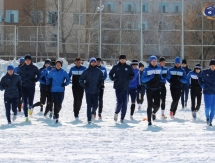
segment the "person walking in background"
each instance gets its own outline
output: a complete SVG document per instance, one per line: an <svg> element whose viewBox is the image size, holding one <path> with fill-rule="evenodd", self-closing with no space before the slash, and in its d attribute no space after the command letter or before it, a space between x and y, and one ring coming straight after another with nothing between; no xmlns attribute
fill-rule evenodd
<svg viewBox="0 0 215 163"><path fill-rule="evenodd" d="M175 64L175 66L169 69L167 75L167 80L170 84L170 88L172 99L172 101L170 109L170 117L173 118L175 116L179 100L181 96L182 86L183 84L187 83L186 76L186 74L183 68L181 68L181 59L178 57L176 57L174 62Z"/></svg>
<svg viewBox="0 0 215 163"><path fill-rule="evenodd" d="M19 89L18 92L19 90L18 104L18 112L21 112L22 104L23 103L22 100L22 94L21 87L17 88ZM14 69L14 73L17 73L19 69L19 67L20 67L25 64L25 60L23 57L19 59L20 64L15 68Z"/></svg>
<svg viewBox="0 0 215 163"><path fill-rule="evenodd" d="M19 95L19 88L21 88L21 80L19 75L14 73L14 68L12 65L8 65L7 70L7 74L1 78L0 87L1 91L5 90L4 95L4 101L6 113L6 117L7 117L8 124L11 124L11 114L10 112L12 107L13 115L13 116L12 120L15 121L17 116L17 102Z"/></svg>
<svg viewBox="0 0 215 163"><path fill-rule="evenodd" d="M128 97L130 94L131 100L130 115L130 119L133 120L133 116L135 109L135 105L137 94L137 88L139 84L139 69L137 68L138 64L138 62L136 59L132 60L131 65L131 66L135 76L134 77L130 82L129 85Z"/></svg>
<svg viewBox="0 0 215 163"><path fill-rule="evenodd" d="M166 94L167 91L166 88L165 83L166 85L166 79L168 70L166 66L165 68L166 61L164 57L162 57L159 59L159 63L161 68L162 79L163 78L162 82L160 82L160 87L161 87L160 91L161 107L161 117L162 119L166 119L167 118L164 113L165 111Z"/></svg>
<svg viewBox="0 0 215 163"><path fill-rule="evenodd" d="M27 123L29 120L27 115L32 116L33 108L32 109L34 97L35 91L35 84L40 78L40 73L38 68L34 65L33 65L31 56L28 53L25 57L25 64L19 68L18 72L16 72L20 75L22 83L22 88L21 86L22 92L22 97L24 105L24 114L26 119L25 120Z"/></svg>
<svg viewBox="0 0 215 163"><path fill-rule="evenodd" d="M186 108L187 106L188 96L189 92L189 88L186 82L184 85L183 83L181 94L181 99L182 109ZM184 70L185 70L186 75L192 70L188 67L186 59L183 59L182 61L182 65L181 65Z"/></svg>
<svg viewBox="0 0 215 163"><path fill-rule="evenodd" d="M70 71L69 72L69 78L71 79L72 87L73 96L74 100L73 105L73 110L75 119L77 119L78 121L79 116L79 112L81 108L83 96L84 94L84 88L80 85L79 80L79 79L81 75L86 69L86 67L82 66L81 63L82 63L81 58L77 57L75 60L75 66L71 67Z"/></svg>
<svg viewBox="0 0 215 163"><path fill-rule="evenodd" d="M198 77L201 72L201 66L200 64L196 64L193 71L190 71L187 76L187 83L189 87L191 90L191 106L192 116L195 120L196 118L196 113L199 111L201 103L202 95L202 89L198 81ZM197 105L196 102L196 98L197 100Z"/></svg>
<svg viewBox="0 0 215 163"><path fill-rule="evenodd" d="M126 56L124 55L120 55L119 58L119 62L117 65L113 66L109 73L109 76L110 80L114 81L114 87L117 100L117 102L114 116L114 120L117 121L119 112L121 111L121 117L120 122L123 122L124 119L126 114L127 109L128 93L129 85L130 81L134 78L134 73L131 66L126 64Z"/></svg>
<svg viewBox="0 0 215 163"><path fill-rule="evenodd" d="M146 88L146 93L148 105L147 109L147 113L148 125L151 126L152 124L151 119L154 120L156 120L156 113L159 109L160 105L160 83L162 80L161 71L161 67L157 65L157 57L155 56L151 56L149 59L149 66L145 68L145 69L142 76L142 82L145 84ZM153 111L152 109L153 107Z"/></svg>
<svg viewBox="0 0 215 163"><path fill-rule="evenodd" d="M56 121L56 123L58 123L59 117L59 113L62 108L62 104L64 99L64 96L65 86L69 85L70 81L69 77L66 71L62 69L63 62L61 60L57 60L56 63L56 68L50 71L47 77L46 82L47 87L50 88L51 94L51 99L54 104L54 114L53 119L57 120Z"/></svg>
<svg viewBox="0 0 215 163"><path fill-rule="evenodd" d="M99 104L98 115L99 119L102 119L102 116L101 116L103 109L103 99L104 89L105 87L104 82L100 88L99 95ZM99 68L103 73L103 79L106 80L107 76L107 71L105 67L101 65L102 63L102 59L100 58L96 58L97 62L97 68ZM96 118L96 115L95 116Z"/></svg>
<svg viewBox="0 0 215 163"><path fill-rule="evenodd" d="M205 107L205 111L206 121L209 126L212 126L212 122L214 117L215 111L215 59L212 59L209 64L210 67L206 69L203 70L200 74L198 79L202 89L203 89L204 99Z"/></svg>
<svg viewBox="0 0 215 163"><path fill-rule="evenodd" d="M47 103L48 101L48 97L47 97L48 95L46 89L46 80L45 71L42 70L46 69L49 66L51 61L50 59L46 59L44 62L44 63L43 67L39 69L40 73L40 81L39 79L40 85L40 102L38 102L34 104L33 103L33 108L37 106L40 106L40 111L43 112L43 104L44 106L47 98Z"/></svg>
<svg viewBox="0 0 215 163"><path fill-rule="evenodd" d="M139 65L139 79L138 83L139 83L137 90L137 98L138 110L140 110L142 106L144 100L145 90L145 85L141 82L143 81L141 81L144 70L144 64L140 62Z"/></svg>
<svg viewBox="0 0 215 163"><path fill-rule="evenodd" d="M85 90L87 106L87 118L89 125L94 120L94 116L98 107L98 103L99 91L102 86L104 82L103 74L101 70L98 67L97 69L96 61L97 63L96 58L91 58L89 61L89 66L82 74L79 79L80 84Z"/></svg>

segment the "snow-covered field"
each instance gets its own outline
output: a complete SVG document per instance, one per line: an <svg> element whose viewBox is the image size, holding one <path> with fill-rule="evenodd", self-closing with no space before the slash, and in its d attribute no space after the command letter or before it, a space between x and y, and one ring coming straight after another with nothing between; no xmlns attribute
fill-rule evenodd
<svg viewBox="0 0 215 163"><path fill-rule="evenodd" d="M166 114L169 119L165 120L160 119L160 109L157 114L157 120L153 122L153 126L148 127L147 122L142 120L146 115L147 102L145 97L141 112L136 109L134 116L135 120L131 121L129 118L130 108L129 102L125 123L114 123L113 118L116 100L112 82L107 80L105 86L103 120L96 119L92 125L87 125L86 110L86 103L84 98L79 121L75 121L72 109L73 99L71 85L66 87L65 98L60 116L60 123L56 124L50 119L44 117L39 111L39 107L34 109L33 117L29 123L24 122L24 118L23 113L19 113L17 120L10 126L8 126L5 116L3 98L3 92L0 92L0 163L36 162L40 163L47 162L57 163L76 162L86 163L90 162L127 163L133 162L142 163L155 163L160 162L170 163L174 162L191 163L206 162L211 163L215 162L215 127L208 127L205 122L204 111L204 105L201 106L201 110L198 114L197 120L193 120L189 108L182 110L180 103L174 120L169 118L169 111L171 100L170 93L168 89L166 104ZM37 84L35 98L34 102L39 101L39 84ZM190 106L190 99L187 104Z"/></svg>

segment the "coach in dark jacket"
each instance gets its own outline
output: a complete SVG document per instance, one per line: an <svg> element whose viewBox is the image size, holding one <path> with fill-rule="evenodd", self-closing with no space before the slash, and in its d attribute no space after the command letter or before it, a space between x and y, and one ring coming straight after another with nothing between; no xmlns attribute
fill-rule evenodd
<svg viewBox="0 0 215 163"><path fill-rule="evenodd" d="M127 108L128 92L130 80L131 80L134 78L134 74L133 70L131 66L126 64L126 56L124 55L120 55L119 59L119 63L112 68L109 74L109 78L113 81L114 81L114 87L117 100L117 104L114 117L114 119L116 122L118 118L118 114L121 110L121 121L122 123L126 114Z"/></svg>
<svg viewBox="0 0 215 163"><path fill-rule="evenodd" d="M24 112L26 119L27 122L28 120L28 114L32 115L32 109L34 97L35 89L35 83L39 80L40 76L40 72L36 66L32 64L31 57L28 53L25 57L25 64L19 68L18 72L16 72L20 75L22 82L22 96L24 104ZM29 105L29 108L26 106Z"/></svg>
<svg viewBox="0 0 215 163"><path fill-rule="evenodd" d="M88 123L92 123L91 122L94 118L94 113L95 115L98 105L98 97L100 88L104 82L103 75L102 71L96 66L96 58L91 58L89 62L90 64L88 68L83 72L79 79L80 85L85 88L86 97L87 105L87 113Z"/></svg>
<svg viewBox="0 0 215 163"><path fill-rule="evenodd" d="M13 122L16 118L17 112L17 106L18 102L17 102L19 94L19 92L18 90L21 86L21 80L19 75L15 74L14 73L14 67L11 65L10 64L7 68L7 74L1 78L0 86L1 90L5 90L4 96L4 100L6 112L6 116L9 124L11 123L10 113L11 107L12 105L12 110L14 114L13 118Z"/></svg>

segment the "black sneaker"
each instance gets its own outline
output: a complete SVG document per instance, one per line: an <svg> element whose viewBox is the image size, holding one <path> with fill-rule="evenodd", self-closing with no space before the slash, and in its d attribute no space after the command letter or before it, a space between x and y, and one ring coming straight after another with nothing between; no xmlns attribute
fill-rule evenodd
<svg viewBox="0 0 215 163"><path fill-rule="evenodd" d="M101 114L98 114L98 118L101 119L102 119L102 118Z"/></svg>
<svg viewBox="0 0 215 163"><path fill-rule="evenodd" d="M88 121L88 124L91 124L91 121Z"/></svg>
<svg viewBox="0 0 215 163"><path fill-rule="evenodd" d="M210 123L209 126L212 126L212 123Z"/></svg>
<svg viewBox="0 0 215 163"><path fill-rule="evenodd" d="M57 124L59 122L57 118L56 121Z"/></svg>
<svg viewBox="0 0 215 163"><path fill-rule="evenodd" d="M40 112L43 112L43 106L41 106Z"/></svg>
<svg viewBox="0 0 215 163"><path fill-rule="evenodd" d="M152 119L153 121L156 120L156 114L152 113L151 117L152 115Z"/></svg>
<svg viewBox="0 0 215 163"><path fill-rule="evenodd" d="M209 123L210 125L209 118L206 118L206 122L209 126Z"/></svg>
<svg viewBox="0 0 215 163"><path fill-rule="evenodd" d="M187 106L187 102L185 102L185 109Z"/></svg>
<svg viewBox="0 0 215 163"><path fill-rule="evenodd" d="M151 126L152 124L152 122L148 122L148 126Z"/></svg>
<svg viewBox="0 0 215 163"><path fill-rule="evenodd" d="M56 119L55 115L53 115L53 119Z"/></svg>
<svg viewBox="0 0 215 163"><path fill-rule="evenodd" d="M194 110L192 113L193 118L196 119L196 112Z"/></svg>

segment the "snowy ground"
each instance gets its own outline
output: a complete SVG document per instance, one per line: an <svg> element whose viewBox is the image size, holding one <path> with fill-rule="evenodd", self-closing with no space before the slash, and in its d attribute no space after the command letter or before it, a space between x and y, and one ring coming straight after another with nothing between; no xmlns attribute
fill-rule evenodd
<svg viewBox="0 0 215 163"><path fill-rule="evenodd" d="M191 162L195 163L200 162L215 162L215 157L214 153L215 145L215 128L206 126L205 119L203 112L203 105L196 121L192 120L190 110L182 110L180 104L175 119L171 120L168 116L168 120L160 120L160 110L157 115L158 119L153 124L153 126L148 127L146 121L142 121L143 117L146 117L146 98L141 111L136 111L134 115L135 120L130 121L129 116L130 111L129 106L125 122L122 124L113 122L114 109L115 107L115 96L112 88L112 84L109 80L106 84L104 99L104 105L103 120L95 120L94 124L90 125L86 124L86 104L84 98L80 116L80 122L74 120L72 109L72 94L71 85L66 88L66 93L63 108L60 114L60 124L55 124L51 119L43 117L38 108L35 108L33 116L30 123L25 123L23 114L19 114L17 119L14 124L8 126L5 116L3 102L3 92L0 92L1 109L0 116L0 162L4 163L25 162L60 162L64 163L69 162L108 162L113 163L118 162L123 163L136 162L140 163L165 162L165 163L180 162L186 163ZM168 91L166 113L168 115L171 100L170 94ZM35 102L39 100L39 87L37 84Z"/></svg>

